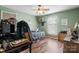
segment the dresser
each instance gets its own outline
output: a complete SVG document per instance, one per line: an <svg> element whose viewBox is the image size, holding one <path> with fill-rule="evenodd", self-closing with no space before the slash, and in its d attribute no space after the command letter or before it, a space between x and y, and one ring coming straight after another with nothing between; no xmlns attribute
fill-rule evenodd
<svg viewBox="0 0 79 59"><path fill-rule="evenodd" d="M67 34L65 38L64 39L64 51L62 52L67 53L79 53L79 39L77 40L78 39L72 40L71 37L72 39L72 35Z"/></svg>
<svg viewBox="0 0 79 59"><path fill-rule="evenodd" d="M70 41L64 41L64 53L79 53L79 43L72 41L74 42Z"/></svg>

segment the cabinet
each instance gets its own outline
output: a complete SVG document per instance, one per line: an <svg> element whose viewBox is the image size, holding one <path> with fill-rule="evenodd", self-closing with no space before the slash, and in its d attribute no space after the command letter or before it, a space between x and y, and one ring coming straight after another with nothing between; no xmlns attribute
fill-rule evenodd
<svg viewBox="0 0 79 59"><path fill-rule="evenodd" d="M2 30L4 31L2 32L7 32L5 31L13 33L15 32L17 28L15 27L17 26L16 21L16 14L10 12L2 11L1 9L0 17L1 21L0 19L1 23L0 21L1 25L0 23L1 26L0 25L0 30L2 33L1 29ZM2 26L2 29L1 27ZM11 30L11 31L10 32L10 30Z"/></svg>
<svg viewBox="0 0 79 59"><path fill-rule="evenodd" d="M59 32L58 37L58 41L59 41L63 42L66 35L66 31L61 31L63 32Z"/></svg>
<svg viewBox="0 0 79 59"><path fill-rule="evenodd" d="M79 44L77 43L76 43L69 41L64 41L64 52L67 53L79 53Z"/></svg>

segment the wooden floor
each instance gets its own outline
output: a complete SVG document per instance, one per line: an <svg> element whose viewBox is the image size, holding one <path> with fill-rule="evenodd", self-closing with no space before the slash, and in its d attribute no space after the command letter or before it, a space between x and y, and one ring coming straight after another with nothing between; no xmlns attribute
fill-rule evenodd
<svg viewBox="0 0 79 59"><path fill-rule="evenodd" d="M32 44L32 53L63 53L63 43L60 42L56 40L50 38L46 38L42 40ZM28 49L25 50L20 53L28 53Z"/></svg>

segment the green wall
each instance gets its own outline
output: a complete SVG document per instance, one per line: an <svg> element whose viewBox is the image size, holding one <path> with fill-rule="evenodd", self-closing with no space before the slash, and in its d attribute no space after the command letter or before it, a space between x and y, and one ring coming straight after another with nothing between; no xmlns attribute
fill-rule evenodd
<svg viewBox="0 0 79 59"><path fill-rule="evenodd" d="M16 18L17 22L22 20L26 21L29 25L31 30L36 30L37 28L37 21L35 16L31 15L21 12L10 9L2 6L0 6L0 11L3 12L8 12L16 14Z"/></svg>
<svg viewBox="0 0 79 59"><path fill-rule="evenodd" d="M39 17L38 15L38 17L31 15L21 12L10 9L2 6L0 6L0 12L5 12L3 11L8 12L15 13L16 15L17 22L22 20L26 21L29 25L31 29L32 30L36 30L38 26L39 26L39 27L41 31L45 31L46 33L47 34L48 34L47 29L47 20L49 20L49 17L56 17L57 15L57 32L63 31L62 30L66 27L61 25L61 21L64 19L68 19L68 26L70 26L70 28L73 28L75 23L78 22L79 22L79 8L74 9L60 12L54 13L47 15L41 16ZM42 17L45 22L45 25L43 26L41 26L40 20Z"/></svg>
<svg viewBox="0 0 79 59"><path fill-rule="evenodd" d="M66 27L61 25L61 21L64 19L67 19L68 21L68 26L71 28L73 28L76 22L79 22L79 8L77 8L75 9L69 10L60 12L54 13L48 15L42 16L40 17L44 19L44 21L46 21L45 25L43 27L46 33L48 34L47 29L47 20L49 20L49 17L56 17L57 15L57 32L63 31L62 30ZM39 19L39 17L36 18ZM41 25L40 28L42 27ZM52 22L53 22L53 21L52 20Z"/></svg>

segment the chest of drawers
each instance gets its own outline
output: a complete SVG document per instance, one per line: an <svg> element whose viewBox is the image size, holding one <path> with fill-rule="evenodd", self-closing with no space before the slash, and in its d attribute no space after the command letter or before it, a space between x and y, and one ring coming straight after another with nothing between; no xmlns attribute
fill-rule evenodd
<svg viewBox="0 0 79 59"><path fill-rule="evenodd" d="M79 53L79 44L77 43L76 43L69 41L64 41L64 52L67 53Z"/></svg>

